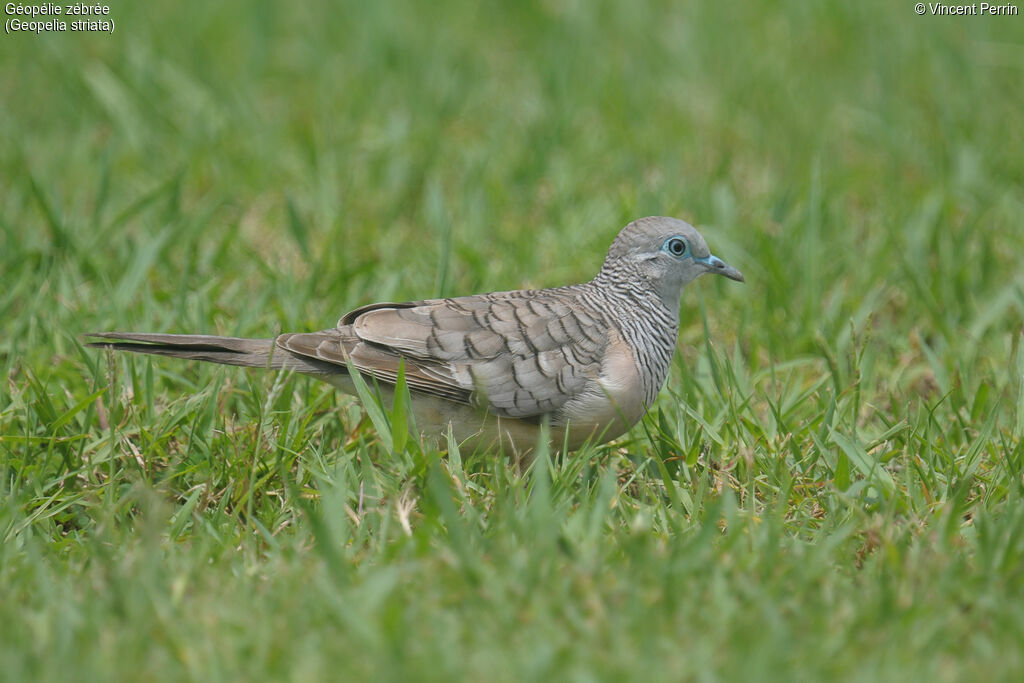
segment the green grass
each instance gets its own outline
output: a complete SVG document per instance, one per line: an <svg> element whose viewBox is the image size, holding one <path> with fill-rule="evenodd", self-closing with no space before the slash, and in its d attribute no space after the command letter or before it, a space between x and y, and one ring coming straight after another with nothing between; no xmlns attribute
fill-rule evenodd
<svg viewBox="0 0 1024 683"><path fill-rule="evenodd" d="M0 37L0 372L0 679L17 680L469 679L474 680L1019 680L1024 673L1024 225L1024 19L915 16L911 3L414 3L115 3L115 33ZM746 285L705 278L685 292L677 363L654 411L622 440L567 456L543 457L526 473L491 454L426 452L385 414L369 420L356 401L306 378L107 354L81 348L80 333L117 328L258 336L323 328L360 303L583 281L594 274L613 235L630 219L649 214L678 215L700 226L715 252L745 272Z"/></svg>

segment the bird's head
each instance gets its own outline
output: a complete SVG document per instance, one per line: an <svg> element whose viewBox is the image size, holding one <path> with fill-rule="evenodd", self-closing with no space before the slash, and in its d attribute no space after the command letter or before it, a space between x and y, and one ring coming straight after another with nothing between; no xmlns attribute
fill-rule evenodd
<svg viewBox="0 0 1024 683"><path fill-rule="evenodd" d="M739 271L711 253L703 237L694 227L684 221L669 217L646 217L632 222L623 228L610 247L601 274L622 278L645 280L660 294L667 304L675 303L677 308L682 289L689 283L704 273L714 273L742 283L745 279Z"/></svg>

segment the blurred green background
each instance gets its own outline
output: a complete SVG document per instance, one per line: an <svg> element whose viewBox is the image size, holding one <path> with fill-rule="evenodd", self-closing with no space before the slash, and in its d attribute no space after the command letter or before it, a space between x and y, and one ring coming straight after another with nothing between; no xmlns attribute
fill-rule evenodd
<svg viewBox="0 0 1024 683"><path fill-rule="evenodd" d="M240 2L111 3L114 33L0 36L0 364L7 386L0 394L0 678L61 678L75 662L84 677L105 679L372 678L550 678L1015 679L1022 673L1024 398L1024 17L918 17L911 2ZM747 284L701 280L685 292L678 361L656 410L623 441L521 472L481 453L443 461L362 418L357 404L309 380L108 356L80 348L81 332L123 329L259 336L324 328L358 304L583 281L593 276L619 227L650 214L679 216L700 227L714 252L745 272Z"/></svg>

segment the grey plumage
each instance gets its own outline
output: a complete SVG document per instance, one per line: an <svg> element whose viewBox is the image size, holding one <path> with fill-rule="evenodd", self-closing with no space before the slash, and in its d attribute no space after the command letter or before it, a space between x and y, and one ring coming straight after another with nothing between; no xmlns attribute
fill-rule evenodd
<svg viewBox="0 0 1024 683"><path fill-rule="evenodd" d="M335 328L311 333L284 334L274 339L245 339L213 336L107 332L87 336L114 341L91 342L90 346L241 366L293 370L328 381L353 394L349 365L387 390L393 386L403 362L418 425L429 435L443 435L450 425L459 440L473 440L478 445L500 444L524 453L536 444L538 425L548 422L556 445L566 440L573 449L588 440L605 441L619 435L638 420L654 400L666 378L676 342L681 289L702 273L713 272L742 282L740 272L711 255L703 238L693 227L677 219L652 216L629 223L617 236L598 275L590 282L551 289L507 291L466 297L368 305L344 315Z"/></svg>

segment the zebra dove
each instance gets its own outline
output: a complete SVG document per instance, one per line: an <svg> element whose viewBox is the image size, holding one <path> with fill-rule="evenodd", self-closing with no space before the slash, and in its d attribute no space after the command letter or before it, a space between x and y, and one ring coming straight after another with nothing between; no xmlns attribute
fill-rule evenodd
<svg viewBox="0 0 1024 683"><path fill-rule="evenodd" d="M589 282L549 289L509 291L453 298L367 305L345 314L334 328L317 332L284 334L268 340L199 335L105 332L86 336L114 341L91 342L88 346L241 366L292 370L322 379L349 393L356 393L349 367L390 394L403 361L416 424L426 436L442 438L450 427L455 438L481 448L494 445L525 454L538 444L540 424L547 422L553 444L574 450L586 442L602 443L618 436L635 424L653 403L666 378L676 344L682 288L706 272L743 282L742 273L711 254L702 236L689 223L669 217L646 217L628 224L613 241L599 274Z"/></svg>

